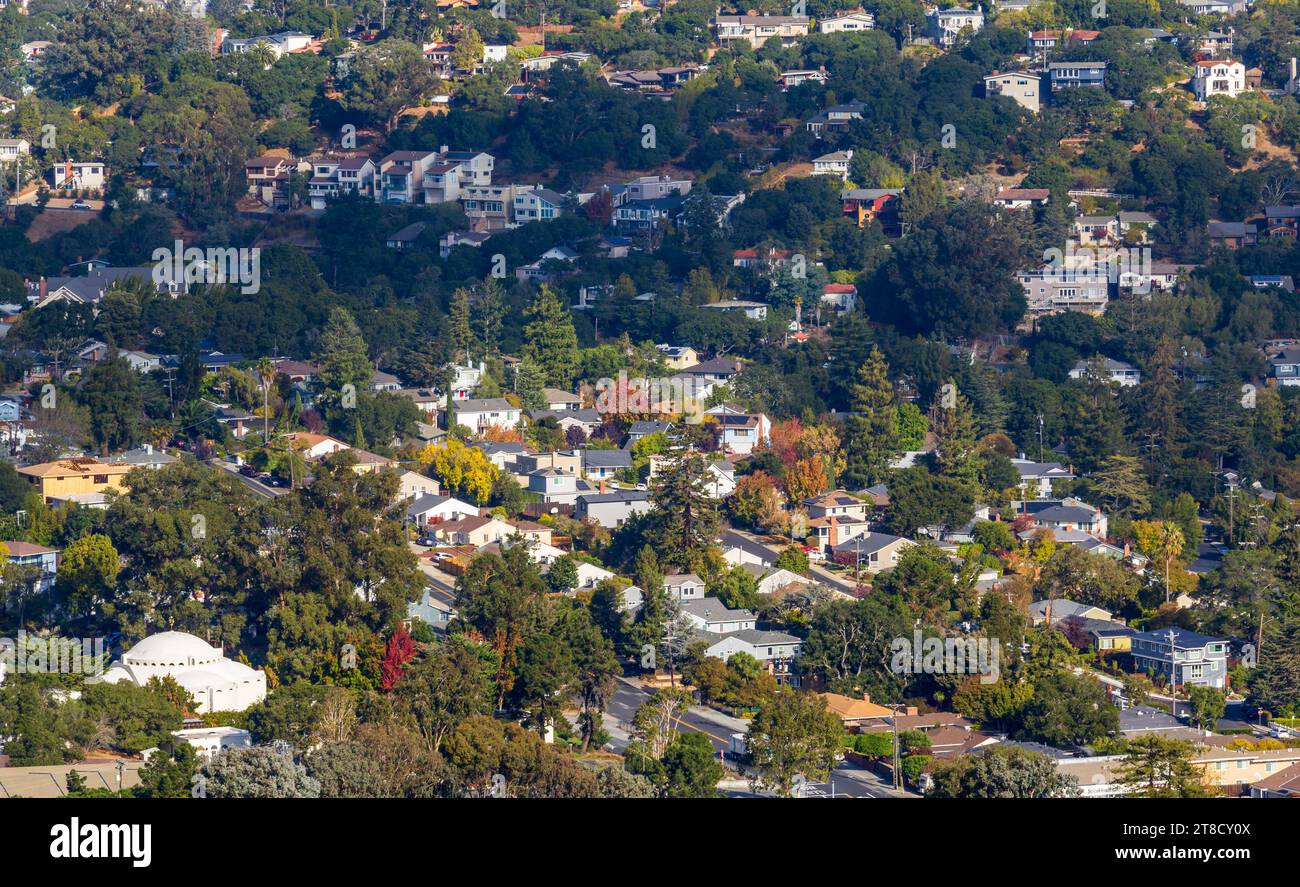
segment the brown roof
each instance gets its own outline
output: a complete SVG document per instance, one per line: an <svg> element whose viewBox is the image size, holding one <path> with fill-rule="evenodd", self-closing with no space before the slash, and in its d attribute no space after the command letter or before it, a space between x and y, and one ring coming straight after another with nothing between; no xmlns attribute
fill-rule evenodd
<svg viewBox="0 0 1300 887"><path fill-rule="evenodd" d="M120 464L105 463L93 458L82 458L80 459L69 459L37 464L16 469L19 473L34 477L51 478L78 476L94 474L126 474L135 466Z"/></svg>
<svg viewBox="0 0 1300 887"><path fill-rule="evenodd" d="M1300 796L1300 762L1270 775L1254 783L1253 787L1258 789L1276 792L1284 792Z"/></svg>
<svg viewBox="0 0 1300 887"><path fill-rule="evenodd" d="M27 556L57 552L57 550L23 541L4 541L0 543L7 547L11 556Z"/></svg>
<svg viewBox="0 0 1300 887"><path fill-rule="evenodd" d="M822 693L818 695L826 702L827 709L834 713L843 720L859 720L871 718L886 718L891 716L890 709L871 702L867 699L860 699L833 693Z"/></svg>

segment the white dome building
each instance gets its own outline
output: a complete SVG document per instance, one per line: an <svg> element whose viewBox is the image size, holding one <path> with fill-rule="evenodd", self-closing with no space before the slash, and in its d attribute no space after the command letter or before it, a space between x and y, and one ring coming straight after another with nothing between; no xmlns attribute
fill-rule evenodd
<svg viewBox="0 0 1300 887"><path fill-rule="evenodd" d="M196 713L219 711L241 711L263 700L266 695L266 673L225 657L222 650L193 635L183 632L167 631L144 638L109 667L98 680L115 683L126 680L143 687L152 678L170 676L193 696L196 702Z"/></svg>

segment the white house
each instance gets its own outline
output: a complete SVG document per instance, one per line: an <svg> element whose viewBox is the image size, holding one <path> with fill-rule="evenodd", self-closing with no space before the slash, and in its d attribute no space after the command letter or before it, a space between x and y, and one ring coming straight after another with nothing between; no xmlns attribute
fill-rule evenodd
<svg viewBox="0 0 1300 887"><path fill-rule="evenodd" d="M1114 383L1124 387L1137 386L1141 381L1141 374L1140 370L1127 362L1114 360L1110 358L1103 358L1098 361L1080 360L1069 372L1069 377L1073 379L1084 379L1091 373L1094 362L1098 365L1103 377Z"/></svg>
<svg viewBox="0 0 1300 887"><path fill-rule="evenodd" d="M834 175L844 178L848 176L850 164L853 156L852 148L847 150L833 152L814 158L814 175Z"/></svg>
<svg viewBox="0 0 1300 887"><path fill-rule="evenodd" d="M756 616L752 611L745 609L729 609L717 598L708 597L698 600L693 600L681 605L681 613L702 631L717 634L723 634L755 628Z"/></svg>
<svg viewBox="0 0 1300 887"><path fill-rule="evenodd" d="M476 516L480 513L478 507L450 496L430 494L418 497L406 510L406 520L421 528L442 522L461 519L470 516Z"/></svg>
<svg viewBox="0 0 1300 887"><path fill-rule="evenodd" d="M1234 98L1246 90L1245 76L1247 71L1242 63L1229 60L1202 60L1197 62L1192 80L1192 89L1198 101L1206 101L1214 95L1224 95Z"/></svg>
<svg viewBox="0 0 1300 887"><path fill-rule="evenodd" d="M786 671L790 662L800 654L801 642L798 637L780 632L747 629L727 634L706 649L706 655L726 661L733 655L742 652L749 654L762 663L768 663L771 670L781 673Z"/></svg>
<svg viewBox="0 0 1300 887"><path fill-rule="evenodd" d="M105 187L106 169L104 162L78 162L70 160L54 164L51 169L50 180L53 189L66 191L87 190L101 191Z"/></svg>
<svg viewBox="0 0 1300 887"><path fill-rule="evenodd" d="M853 32L874 29L875 20L873 15L868 12L855 11L823 19L818 22L818 30L822 33L830 33Z"/></svg>
<svg viewBox="0 0 1300 887"><path fill-rule="evenodd" d="M664 576L664 589L670 597L679 603L684 603L694 600L699 600L704 597L705 585L698 575L691 574L673 574Z"/></svg>
<svg viewBox="0 0 1300 887"><path fill-rule="evenodd" d="M519 407L514 406L504 398L473 399L467 398L455 404L454 420L456 424L465 426L475 433L480 433L493 426L512 428L521 420L521 411Z"/></svg>

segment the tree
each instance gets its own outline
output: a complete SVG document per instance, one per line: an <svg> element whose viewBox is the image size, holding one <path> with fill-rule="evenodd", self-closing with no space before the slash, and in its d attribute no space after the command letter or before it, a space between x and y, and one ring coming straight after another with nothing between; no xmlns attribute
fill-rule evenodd
<svg viewBox="0 0 1300 887"><path fill-rule="evenodd" d="M933 786L926 796L938 798L1049 798L1076 797L1080 794L1076 777L1060 773L1052 759L1041 753L1024 749L995 747L939 762L932 771Z"/></svg>
<svg viewBox="0 0 1300 887"><path fill-rule="evenodd" d="M1032 681L1034 689L1033 697L1022 712L1017 736L1057 746L1086 745L1104 736L1114 734L1118 729L1118 712L1110 702L1101 684L1088 676L1076 676L1061 666L1047 671Z"/></svg>
<svg viewBox="0 0 1300 887"><path fill-rule="evenodd" d="M209 798L315 798L320 796L321 783L309 775L305 767L286 752L270 747L254 747L243 749L228 749L215 756L200 768L198 788Z"/></svg>
<svg viewBox="0 0 1300 887"><path fill-rule="evenodd" d="M655 507L655 535L659 552L670 552L687 564L694 564L714 544L720 520L717 504L708 487L708 466L704 456L697 452L679 451L670 455L660 467L651 483L651 500Z"/></svg>
<svg viewBox="0 0 1300 887"><path fill-rule="evenodd" d="M726 771L718 759L710 738L700 732L679 733L665 751L661 761L664 774L663 794L670 798L708 798L717 797L717 784Z"/></svg>
<svg viewBox="0 0 1300 887"><path fill-rule="evenodd" d="M381 671L381 689L390 693L402 679L406 666L416 655L415 646L405 625L399 623L390 636L387 643Z"/></svg>
<svg viewBox="0 0 1300 887"><path fill-rule="evenodd" d="M448 439L444 445L429 444L419 453L418 462L429 469L434 476L441 480L448 491L467 496L480 504L488 501L499 473L481 448L468 446L456 439Z"/></svg>
<svg viewBox="0 0 1300 887"><path fill-rule="evenodd" d="M790 502L797 503L820 494L827 488L828 484L823 464L820 459L800 459L790 468L785 477L786 493Z"/></svg>
<svg viewBox="0 0 1300 887"><path fill-rule="evenodd" d="M133 445L139 440L144 414L144 398L140 374L134 371L124 359L115 356L92 365L85 373L78 391L78 399L90 414L90 432L95 443L104 454Z"/></svg>
<svg viewBox="0 0 1300 887"><path fill-rule="evenodd" d="M779 689L759 710L750 726L747 743L754 769L751 779L755 786L782 795L788 795L800 776L809 781L825 780L834 764L841 744L843 729L840 719L826 708L824 700L820 696L786 687Z"/></svg>
<svg viewBox="0 0 1300 887"><path fill-rule="evenodd" d="M354 394L367 388L374 374L374 367L370 362L366 342L351 313L345 308L338 307L331 310L328 323L321 334L317 355L320 370L318 378L323 389L338 397L344 385L352 385Z"/></svg>
<svg viewBox="0 0 1300 887"><path fill-rule="evenodd" d="M60 597L70 613L77 615L89 615L98 601L112 593L121 567L119 556L108 537L102 534L92 534L78 539L63 550L58 566L57 589Z"/></svg>
<svg viewBox="0 0 1300 887"><path fill-rule="evenodd" d="M1132 456L1114 454L1106 458L1101 468L1095 472L1090 481L1090 486L1098 502L1107 512L1127 517L1148 512L1150 508L1150 490L1138 459Z"/></svg>
<svg viewBox="0 0 1300 887"><path fill-rule="evenodd" d="M910 538L919 528L928 526L956 527L964 525L974 516L975 489L971 485L957 479L932 473L923 466L917 465L897 472L889 485L890 503L886 511L885 523L890 532Z"/></svg>
<svg viewBox="0 0 1300 887"><path fill-rule="evenodd" d="M625 753L625 759L633 772L654 773L658 770L660 761L676 736L678 720L689 710L691 697L689 691L682 688L661 688L639 706L632 719L632 733L634 740Z"/></svg>
<svg viewBox="0 0 1300 887"><path fill-rule="evenodd" d="M543 284L532 302L525 311L524 346L522 356L531 359L545 370L547 384L567 390L571 386L578 367L579 350L571 312L548 285Z"/></svg>
<svg viewBox="0 0 1300 887"><path fill-rule="evenodd" d="M341 103L346 110L362 114L392 131L401 112L415 105L438 87L439 81L418 46L402 40L387 39L360 49L351 63Z"/></svg>
<svg viewBox="0 0 1300 887"><path fill-rule="evenodd" d="M186 741L179 741L163 747L153 754L139 772L140 783L134 789L135 796L154 798L182 798L191 797L195 787L195 778L198 768L196 750Z"/></svg>
<svg viewBox="0 0 1300 887"><path fill-rule="evenodd" d="M460 637L452 637L437 646L425 656L411 664L397 690L397 695L405 704L424 740L431 749L438 751L449 734L464 720L475 715L491 715L496 697L492 680L496 665L493 654L486 645Z"/></svg>
<svg viewBox="0 0 1300 887"><path fill-rule="evenodd" d="M931 409L930 424L936 436L936 447L933 453L934 467L939 475L972 484L978 477L979 466L975 458L976 440L974 419L969 400L959 392L953 382L949 381L942 388Z"/></svg>
<svg viewBox="0 0 1300 887"><path fill-rule="evenodd" d="M859 369L857 379L850 392L853 415L849 418L846 442L846 463L843 481L853 489L861 489L884 480L900 449L894 389L889 379L889 368L882 354L874 345L866 360Z"/></svg>
<svg viewBox="0 0 1300 887"><path fill-rule="evenodd" d="M1133 526L1139 549L1150 558L1162 564L1164 576L1165 602L1169 601L1171 597L1170 570L1172 564L1182 553L1185 542L1181 529L1174 523L1167 521L1136 521Z"/></svg>
<svg viewBox="0 0 1300 887"><path fill-rule="evenodd" d="M1213 797L1219 793L1206 783L1204 771L1192 761L1196 748L1191 742L1167 739L1156 734L1146 734L1130 740L1127 753L1120 765L1116 781L1128 788L1131 794L1141 797L1192 798Z"/></svg>
<svg viewBox="0 0 1300 887"><path fill-rule="evenodd" d="M314 749L303 759L308 775L320 784L319 798L373 798L389 796L388 785L373 750L356 741L345 741L324 744Z"/></svg>
<svg viewBox="0 0 1300 887"><path fill-rule="evenodd" d="M1215 688L1201 685L1194 685L1188 689L1188 697L1191 707L1191 723L1201 730L1212 730L1226 711L1226 699L1223 693Z"/></svg>

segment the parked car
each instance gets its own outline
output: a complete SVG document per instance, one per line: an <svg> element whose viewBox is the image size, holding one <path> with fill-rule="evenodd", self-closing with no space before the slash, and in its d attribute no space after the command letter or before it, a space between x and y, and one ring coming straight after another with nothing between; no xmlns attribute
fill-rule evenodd
<svg viewBox="0 0 1300 887"><path fill-rule="evenodd" d="M80 200L76 200L71 205L71 209L76 210L91 210L91 206L87 202Z"/></svg>
<svg viewBox="0 0 1300 887"><path fill-rule="evenodd" d="M252 478L257 476L258 472L256 468L250 464L245 463L239 467L239 473L244 476Z"/></svg>

